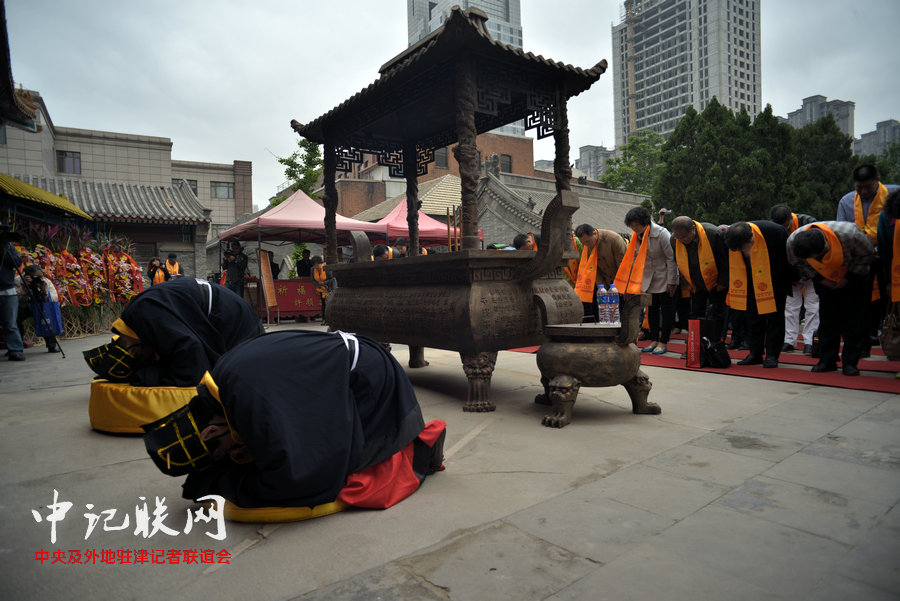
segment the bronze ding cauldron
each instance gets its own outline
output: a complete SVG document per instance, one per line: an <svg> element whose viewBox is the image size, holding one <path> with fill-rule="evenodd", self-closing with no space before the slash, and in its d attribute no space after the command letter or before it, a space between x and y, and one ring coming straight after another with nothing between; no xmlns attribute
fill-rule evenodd
<svg viewBox="0 0 900 601"><path fill-rule="evenodd" d="M552 405L552 411L543 418L542 425L562 428L571 421L572 411L580 386L599 387L624 385L631 399L634 413L658 414L662 411L657 404L648 402L647 397L652 386L647 375L640 370L641 354L635 343L640 329L641 307L649 305L650 294L626 295L622 313L622 327L575 323L546 326L544 330L549 340L540 347L536 358L545 392L535 398L535 403Z"/></svg>
<svg viewBox="0 0 900 601"><path fill-rule="evenodd" d="M498 350L544 344L544 326L581 320L583 308L579 298L563 278L561 268L564 253L572 244L567 232L572 213L578 208L577 194L565 189L547 207L542 226L542 242L538 251L465 250L457 252L381 261L366 260L371 254L368 241L363 234L354 236L355 263L334 265L331 270L339 285L327 298L326 320L332 328L356 332L383 342L393 342L410 345L410 365L415 368L427 365L421 353L421 346L459 351L468 381L467 399L463 409L467 411L491 411L495 408L489 397L490 382Z"/></svg>

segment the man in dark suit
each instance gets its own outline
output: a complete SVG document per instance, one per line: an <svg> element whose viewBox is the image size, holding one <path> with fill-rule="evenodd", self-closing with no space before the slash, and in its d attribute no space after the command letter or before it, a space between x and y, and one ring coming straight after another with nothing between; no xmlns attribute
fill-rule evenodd
<svg viewBox="0 0 900 601"><path fill-rule="evenodd" d="M731 225L725 232L724 241L729 250L729 280L728 305L738 310L746 310L747 326L747 337L751 353L737 365L763 364L766 368L777 368L785 331L784 313L786 298L791 288L791 270L786 258L786 247L787 233L784 227L767 220L763 221L739 222Z"/></svg>

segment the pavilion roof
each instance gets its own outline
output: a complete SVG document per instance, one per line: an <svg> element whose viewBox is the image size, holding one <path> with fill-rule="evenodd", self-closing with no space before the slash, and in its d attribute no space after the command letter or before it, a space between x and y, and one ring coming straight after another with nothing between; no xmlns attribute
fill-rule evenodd
<svg viewBox="0 0 900 601"><path fill-rule="evenodd" d="M583 69L551 60L494 40L485 27L486 14L477 9L461 10L456 6L441 27L382 66L376 81L323 115L304 125L293 121L292 125L297 133L315 142L333 144L349 160L356 160L361 150L383 153L381 164L392 164L390 154L401 150L404 144L414 143L421 155L456 142L456 64L469 58L474 64L478 101L475 111L476 130L481 133L520 119L526 119L526 128L538 127L539 138L551 133L555 107L560 93L567 99L588 89L606 71L606 60L589 69ZM432 159L420 156L420 164Z"/></svg>

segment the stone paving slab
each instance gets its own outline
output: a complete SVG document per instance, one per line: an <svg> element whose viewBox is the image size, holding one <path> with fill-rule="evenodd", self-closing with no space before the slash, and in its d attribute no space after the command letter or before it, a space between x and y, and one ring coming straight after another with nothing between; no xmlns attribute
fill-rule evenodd
<svg viewBox="0 0 900 601"><path fill-rule="evenodd" d="M445 543L435 550L405 559L402 563L411 571L435 586L446 591L453 601L481 601L487 599L515 599L519 601L538 601L546 598L595 569L596 564L552 543L524 532L509 524L495 524Z"/></svg>
<svg viewBox="0 0 900 601"><path fill-rule="evenodd" d="M583 487L514 514L504 520L522 530L598 563L610 562L632 547L661 532L673 524L674 520L596 495L593 489Z"/></svg>
<svg viewBox="0 0 900 601"><path fill-rule="evenodd" d="M788 601L792 597L776 594L684 555L675 555L650 544L644 544L618 558L615 562L605 565L556 594L547 598L547 601L642 601L657 599L672 601L726 600L731 601Z"/></svg>
<svg viewBox="0 0 900 601"><path fill-rule="evenodd" d="M757 458L772 462L780 461L804 448L807 444L806 442L734 428L727 428L714 432L712 432L692 441L692 445L714 449Z"/></svg>
<svg viewBox="0 0 900 601"><path fill-rule="evenodd" d="M651 512L657 515L677 520L684 518L711 503L729 491L729 487L712 483L706 480L681 475L641 464L627 467L595 482L586 484L582 487L586 493L609 499Z"/></svg>
<svg viewBox="0 0 900 601"><path fill-rule="evenodd" d="M794 455L765 471L763 475L835 493L848 498L859 498L890 506L895 505L900 497L900 481L895 474L886 470L814 455L804 451Z"/></svg>
<svg viewBox="0 0 900 601"><path fill-rule="evenodd" d="M847 498L835 493L760 476L747 481L742 486L726 495L716 503L734 510L849 545L858 544L888 510L887 506L855 498Z"/></svg>
<svg viewBox="0 0 900 601"><path fill-rule="evenodd" d="M821 537L719 506L714 505L702 509L668 529L650 543L663 552L686 558L765 590L772 594L797 599L802 598L832 571L849 550L849 546Z"/></svg>

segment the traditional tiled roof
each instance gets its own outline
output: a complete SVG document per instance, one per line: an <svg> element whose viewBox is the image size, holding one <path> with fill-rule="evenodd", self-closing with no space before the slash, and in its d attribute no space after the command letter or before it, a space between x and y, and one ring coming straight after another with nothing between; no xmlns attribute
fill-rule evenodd
<svg viewBox="0 0 900 601"><path fill-rule="evenodd" d="M446 216L447 210L460 205L461 193L461 182L458 176L450 174L419 184L418 198L422 203L420 211L425 214L437 217ZM359 220L375 222L387 216L400 202L405 201L405 193L386 200L352 217Z"/></svg>
<svg viewBox="0 0 900 601"><path fill-rule="evenodd" d="M508 174L501 174L499 179L490 174L480 181L478 191L480 207L484 205L485 200L490 199L512 216L539 229L544 210L556 194L554 181L540 178ZM598 229L606 229L625 234L629 231L624 222L625 214L632 208L639 205L648 197L644 195L588 186L573 184L572 189L578 194L580 207L572 216L573 227L583 223L587 223Z"/></svg>
<svg viewBox="0 0 900 601"><path fill-rule="evenodd" d="M73 204L95 219L105 221L147 223L168 223L191 224L210 221L208 214L188 186L154 186L59 177L55 178L35 176L14 176L19 179L55 194L65 195Z"/></svg>
<svg viewBox="0 0 900 601"><path fill-rule="evenodd" d="M25 182L6 174L0 174L0 190L7 195L16 199L34 202L41 205L48 206L61 212L87 219L92 219L89 215L70 202L65 196L58 195Z"/></svg>
<svg viewBox="0 0 900 601"><path fill-rule="evenodd" d="M11 69L9 46L9 40L7 31L4 2L0 2L0 28L0 67L4 72L0 79L0 124L8 123L22 129L29 131L39 131L39 126L35 123L36 107L26 93L14 90L14 82Z"/></svg>

